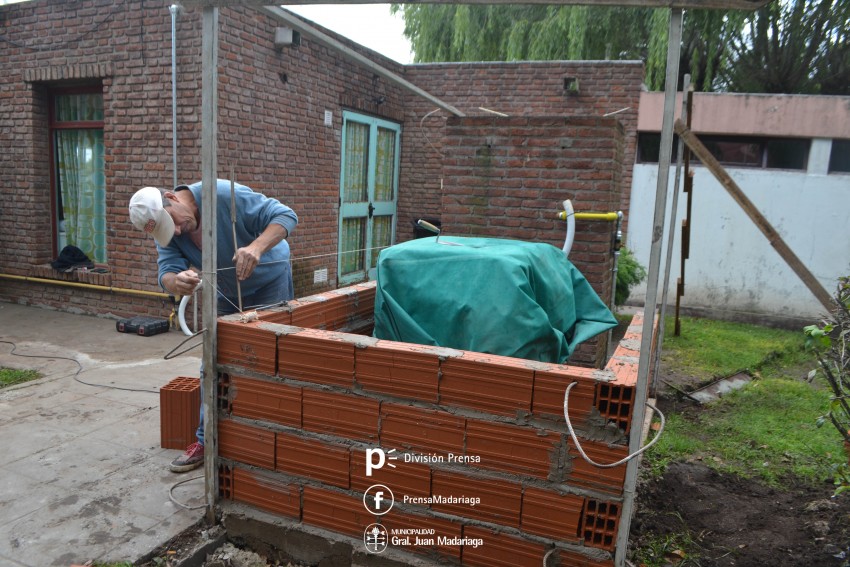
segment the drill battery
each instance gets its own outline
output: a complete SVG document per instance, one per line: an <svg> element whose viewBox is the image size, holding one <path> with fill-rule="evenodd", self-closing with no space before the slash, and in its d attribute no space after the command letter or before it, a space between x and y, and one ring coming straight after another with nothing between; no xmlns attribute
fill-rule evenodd
<svg viewBox="0 0 850 567"><path fill-rule="evenodd" d="M116 328L118 332L138 334L144 336L150 336L169 331L169 320L150 317L138 316L127 319L123 319L116 322Z"/></svg>

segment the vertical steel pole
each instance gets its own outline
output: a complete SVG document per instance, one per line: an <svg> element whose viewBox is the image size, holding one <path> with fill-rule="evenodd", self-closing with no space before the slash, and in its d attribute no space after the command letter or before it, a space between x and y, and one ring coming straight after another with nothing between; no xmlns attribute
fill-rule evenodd
<svg viewBox="0 0 850 567"><path fill-rule="evenodd" d="M660 358L665 327L665 319L673 250L675 237L679 190L684 150L684 143L680 137L677 146L677 158L672 197L671 209L668 226L668 234L666 256L664 267L664 277L662 281L662 291L658 329L659 337L653 354L654 358L650 386L650 391L654 392L657 385L657 376L660 366ZM685 74L683 82L682 95L682 109L680 115L683 119L687 119L687 108L688 94L690 87L690 74Z"/></svg>
<svg viewBox="0 0 850 567"><path fill-rule="evenodd" d="M661 252L669 179L669 172L672 153L673 128L682 32L683 12L681 8L672 8L670 15L665 85L664 113L662 126L652 240L648 275L638 373L628 452L632 453L640 449L647 400L653 328L658 292ZM627 464L622 508L615 551L615 567L622 567L625 563L631 520L633 514L639 459L632 459Z"/></svg>
<svg viewBox="0 0 850 567"><path fill-rule="evenodd" d="M172 187L176 187L178 183L177 133L177 97L176 32L176 19L179 12L179 6L176 4L172 4L169 9L171 16L171 38L172 42L171 47L172 75L172 136L173 180Z"/></svg>
<svg viewBox="0 0 850 567"><path fill-rule="evenodd" d="M217 200L217 77L219 9L206 6L203 10L202 37L202 140L201 155L202 177L201 227L202 233L202 268L205 285L202 297L202 316L205 329L203 360L204 372L203 391L205 458L204 465L207 520L210 525L215 524L215 506L217 495L217 413L216 409L217 371L216 351L217 345L217 255L217 229L216 222Z"/></svg>

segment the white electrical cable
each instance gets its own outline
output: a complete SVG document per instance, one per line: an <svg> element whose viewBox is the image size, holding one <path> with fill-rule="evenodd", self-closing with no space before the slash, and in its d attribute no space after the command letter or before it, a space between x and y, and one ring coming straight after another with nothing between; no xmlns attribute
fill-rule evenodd
<svg viewBox="0 0 850 567"><path fill-rule="evenodd" d="M176 487L194 480L202 479L206 478L202 475L178 481L173 484L169 489L168 494L171 501L176 505L182 508L189 510L193 510L207 507L206 504L197 505L193 506L187 505L180 502L173 496L173 491Z"/></svg>
<svg viewBox="0 0 850 567"><path fill-rule="evenodd" d="M627 456L616 462L608 464L599 464L590 459L583 450L576 436L571 423L568 412L569 392L578 382L573 382L566 388L564 399L564 414L567 426L570 436L578 451L584 460L590 464L599 468L612 468L626 463L654 445L660 438L666 422L664 415L655 407L647 402L646 406L659 414L661 424L658 431L655 436L649 443L632 454Z"/></svg>

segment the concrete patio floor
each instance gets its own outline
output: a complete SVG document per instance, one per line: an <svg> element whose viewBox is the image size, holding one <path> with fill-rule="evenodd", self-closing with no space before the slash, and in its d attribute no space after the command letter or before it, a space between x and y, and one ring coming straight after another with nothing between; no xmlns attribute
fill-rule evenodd
<svg viewBox="0 0 850 567"><path fill-rule="evenodd" d="M204 473L202 468L180 475L169 472L167 464L182 451L160 448L159 389L177 376L198 376L201 348L167 361L163 357L187 337L177 330L150 337L116 332L115 320L0 302L0 367L29 368L41 371L43 378L0 390L0 565L12 567L70 566L92 560L101 562L136 561L198 521L205 511L201 508L190 510L175 504L168 495L175 483ZM204 478L173 487L174 499L187 506L203 506Z"/></svg>

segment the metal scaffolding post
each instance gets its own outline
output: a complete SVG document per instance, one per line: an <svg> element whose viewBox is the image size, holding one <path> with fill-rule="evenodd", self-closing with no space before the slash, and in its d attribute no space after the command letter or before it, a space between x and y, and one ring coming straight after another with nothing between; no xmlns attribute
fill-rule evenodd
<svg viewBox="0 0 850 567"><path fill-rule="evenodd" d="M217 367L216 353L217 343L217 229L216 222L217 200L217 113L219 8L203 8L202 63L202 146L201 150L202 184L201 222L202 236L202 278L206 280L205 291L202 295L202 317L205 330L203 344L203 361L204 375L202 397L204 412L204 452L205 493L207 506L206 515L209 524L215 524L215 507L217 495L217 413L216 409Z"/></svg>
<svg viewBox="0 0 850 567"><path fill-rule="evenodd" d="M634 453L640 449L648 394L648 387L654 323L658 291L660 264L672 150L673 128L683 21L683 9L672 7L670 16L663 119L662 126L652 239L643 322L639 364L629 445L629 454ZM627 463L622 507L615 552L615 566L622 567L625 563L631 521L636 493L639 459L634 458Z"/></svg>

